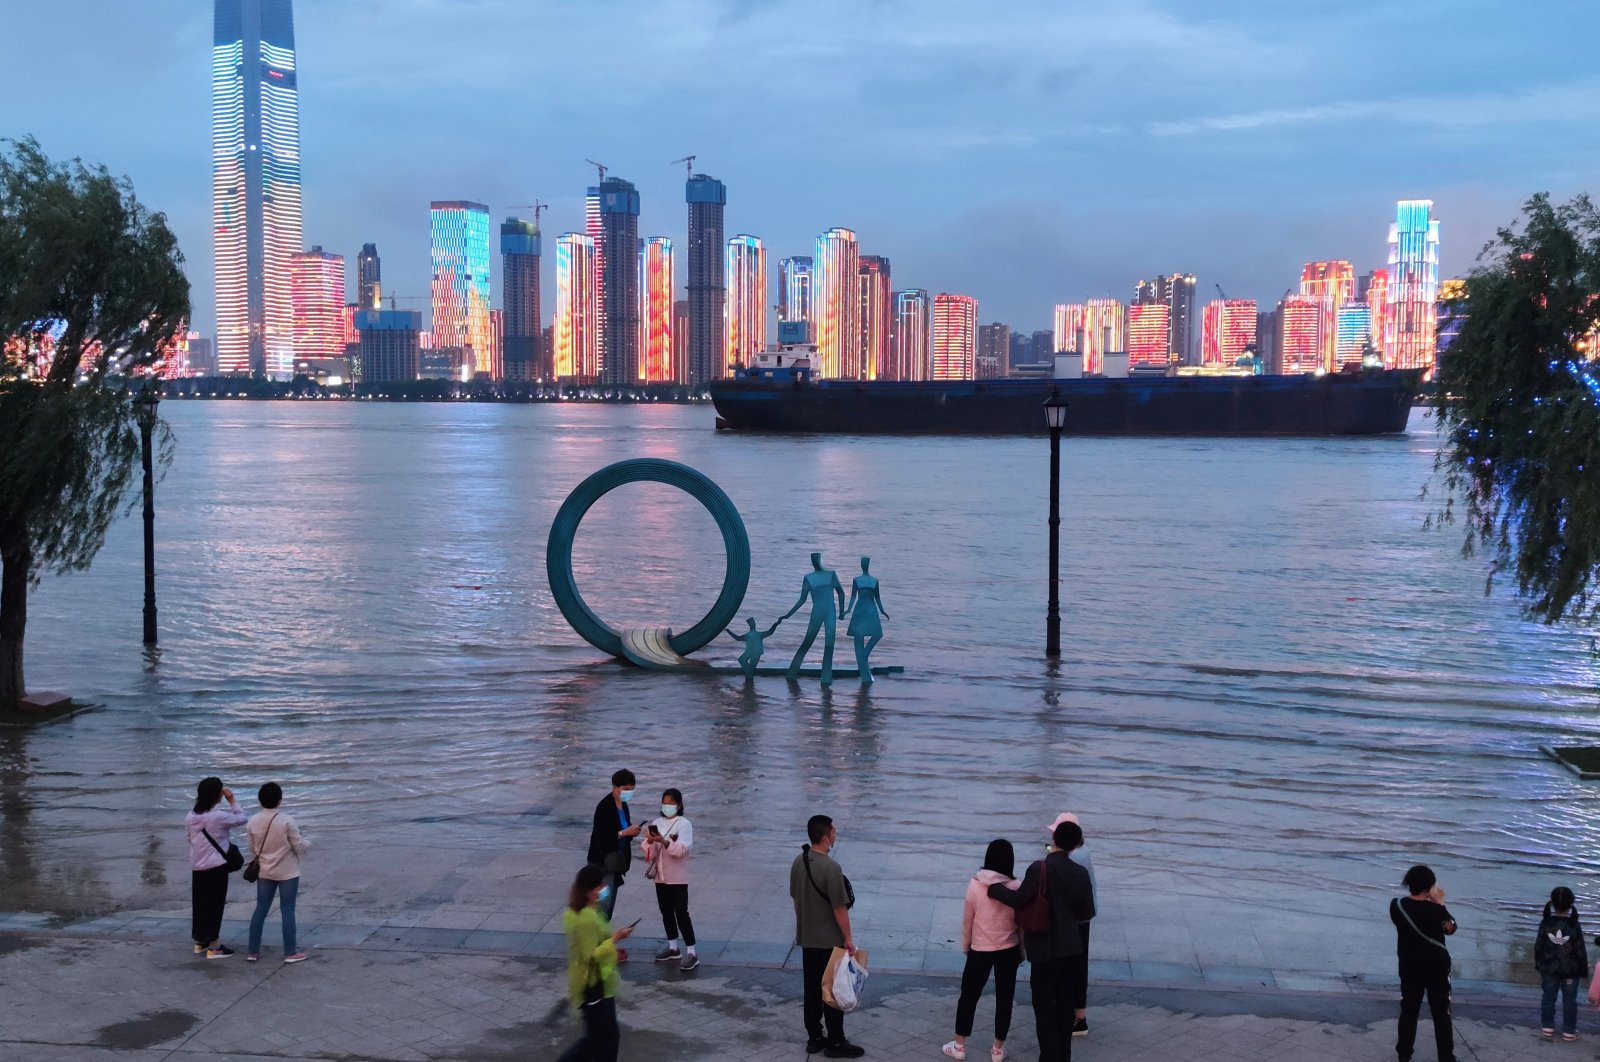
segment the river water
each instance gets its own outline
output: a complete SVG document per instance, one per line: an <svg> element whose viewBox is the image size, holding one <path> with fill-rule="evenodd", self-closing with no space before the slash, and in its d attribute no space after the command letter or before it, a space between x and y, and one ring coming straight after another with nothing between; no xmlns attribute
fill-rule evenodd
<svg viewBox="0 0 1600 1062"><path fill-rule="evenodd" d="M156 664L141 656L138 519L121 520L91 571L45 580L33 599L27 652L31 687L62 687L105 708L32 734L7 737L0 777L7 815L0 846L14 907L134 906L182 852L159 848L200 773L283 780L326 829L358 831L372 844L430 837L463 847L506 845L506 827L529 808L557 808L581 821L616 764L686 790L698 821L724 822L729 860L787 859L806 816L819 808L839 816L858 879L941 878L955 896L990 836L1009 835L1030 853L1059 809L1078 811L1091 837L1105 893L1247 921L1265 904L1319 918L1372 921L1410 862L1434 864L1486 957L1518 957L1532 935L1525 913L1561 882L1589 898L1599 858L1593 791L1541 757L1539 745L1597 735L1597 666L1587 637L1526 623L1504 592L1485 597L1483 564L1460 557L1460 532L1421 529L1436 437L1420 411L1406 436L1372 439L1072 439L1064 440L1063 657L1044 663L1046 439L726 437L709 430L710 409L660 406L172 402L161 406L176 435L176 459L157 490L162 646ZM583 476L631 455L677 459L710 474L739 506L753 542L754 572L743 612L765 625L792 605L814 548L850 583L859 555L871 555L889 615L875 661L907 668L871 689L642 673L605 662L565 626L546 589L543 550L554 509ZM722 547L708 515L668 487L634 485L612 494L584 521L576 561L584 594L612 624L659 622L682 628L702 614L721 585ZM804 615L772 638L768 664L785 661ZM96 870L97 852L126 854L125 870ZM704 655L731 661L740 648L727 639Z"/></svg>

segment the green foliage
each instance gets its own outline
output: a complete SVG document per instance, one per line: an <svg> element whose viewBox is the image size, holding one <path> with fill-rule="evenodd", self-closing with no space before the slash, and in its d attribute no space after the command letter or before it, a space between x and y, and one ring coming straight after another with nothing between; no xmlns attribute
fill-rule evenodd
<svg viewBox="0 0 1600 1062"><path fill-rule="evenodd" d="M163 216L140 205L127 182L79 161L53 165L32 140L0 142L0 342L12 340L0 362L0 546L10 555L31 555L31 580L45 570L83 569L93 559L138 470L139 440L132 399L136 371L153 365L188 322L189 291L176 241ZM56 336L54 360L44 378L34 378L16 340L33 340Z"/></svg>
<svg viewBox="0 0 1600 1062"><path fill-rule="evenodd" d="M1467 532L1464 554L1484 551L1492 557L1491 574L1510 571L1532 617L1551 623L1564 619L1592 623L1600 606L1596 567L1600 560L1600 410L1592 344L1600 314L1600 214L1585 195L1558 206L1542 194L1529 199L1516 226L1500 229L1467 279L1466 296L1449 309L1465 316L1458 337L1441 361L1435 405L1446 440L1436 465L1446 489L1443 507L1432 519L1448 524L1461 508Z"/></svg>

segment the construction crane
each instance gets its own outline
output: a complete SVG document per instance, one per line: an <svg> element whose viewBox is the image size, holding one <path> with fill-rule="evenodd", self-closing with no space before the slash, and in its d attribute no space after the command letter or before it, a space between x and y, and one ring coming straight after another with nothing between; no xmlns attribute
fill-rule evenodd
<svg viewBox="0 0 1600 1062"><path fill-rule="evenodd" d="M686 165L686 174L691 179L693 175L693 164L698 156L691 154L684 157L673 160L670 164L674 165L681 163Z"/></svg>
<svg viewBox="0 0 1600 1062"><path fill-rule="evenodd" d="M382 297L389 302L391 311L397 309L396 302L401 301L413 302L416 301L431 301L431 296L400 296L389 294Z"/></svg>
<svg viewBox="0 0 1600 1062"><path fill-rule="evenodd" d="M536 199L532 204L518 204L508 205L506 209L517 210L521 209L532 210L535 214L535 227L539 228L540 217L544 209L548 209L549 205L541 202Z"/></svg>
<svg viewBox="0 0 1600 1062"><path fill-rule="evenodd" d="M603 184L608 167L603 164L591 159L585 159L585 162L596 167L599 175L599 179Z"/></svg>
<svg viewBox="0 0 1600 1062"><path fill-rule="evenodd" d="M1224 290L1220 287L1220 283L1213 283L1221 299L1225 301L1230 301Z"/></svg>

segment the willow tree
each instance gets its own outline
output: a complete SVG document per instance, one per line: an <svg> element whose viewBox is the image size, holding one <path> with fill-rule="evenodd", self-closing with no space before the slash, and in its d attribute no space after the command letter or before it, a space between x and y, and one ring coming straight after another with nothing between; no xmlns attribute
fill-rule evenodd
<svg viewBox="0 0 1600 1062"><path fill-rule="evenodd" d="M139 371L156 365L189 318L189 291L176 241L163 215L139 204L128 182L78 160L55 165L32 140L0 142L0 475L0 706L12 706L25 693L23 651L28 593L43 573L87 568L124 503L139 466L140 442L132 399Z"/></svg>
<svg viewBox="0 0 1600 1062"><path fill-rule="evenodd" d="M1600 404L1600 367L1595 346L1600 315L1600 214L1585 195L1556 206L1543 193L1528 200L1517 223L1499 230L1466 280L1465 296L1446 309L1461 316L1459 335L1440 360L1436 409L1446 440L1436 463L1446 488L1443 506L1435 515L1447 523L1460 515L1466 526L1464 554L1485 553L1490 557L1490 585L1501 572L1511 575L1531 617L1550 624L1565 619L1589 625L1600 615Z"/></svg>

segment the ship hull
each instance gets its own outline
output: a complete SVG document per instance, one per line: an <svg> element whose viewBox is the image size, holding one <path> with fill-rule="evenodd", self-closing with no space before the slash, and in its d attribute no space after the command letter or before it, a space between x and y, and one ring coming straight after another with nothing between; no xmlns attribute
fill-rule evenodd
<svg viewBox="0 0 1600 1062"><path fill-rule="evenodd" d="M734 431L863 434L1036 434L1044 430L1043 402L1055 391L1068 403L1065 434L1113 436L1306 436L1377 435L1403 432L1422 379L1420 371L1370 371L1357 374L1281 377L1151 377L901 383L836 381L806 382L730 379L709 385L720 428Z"/></svg>

